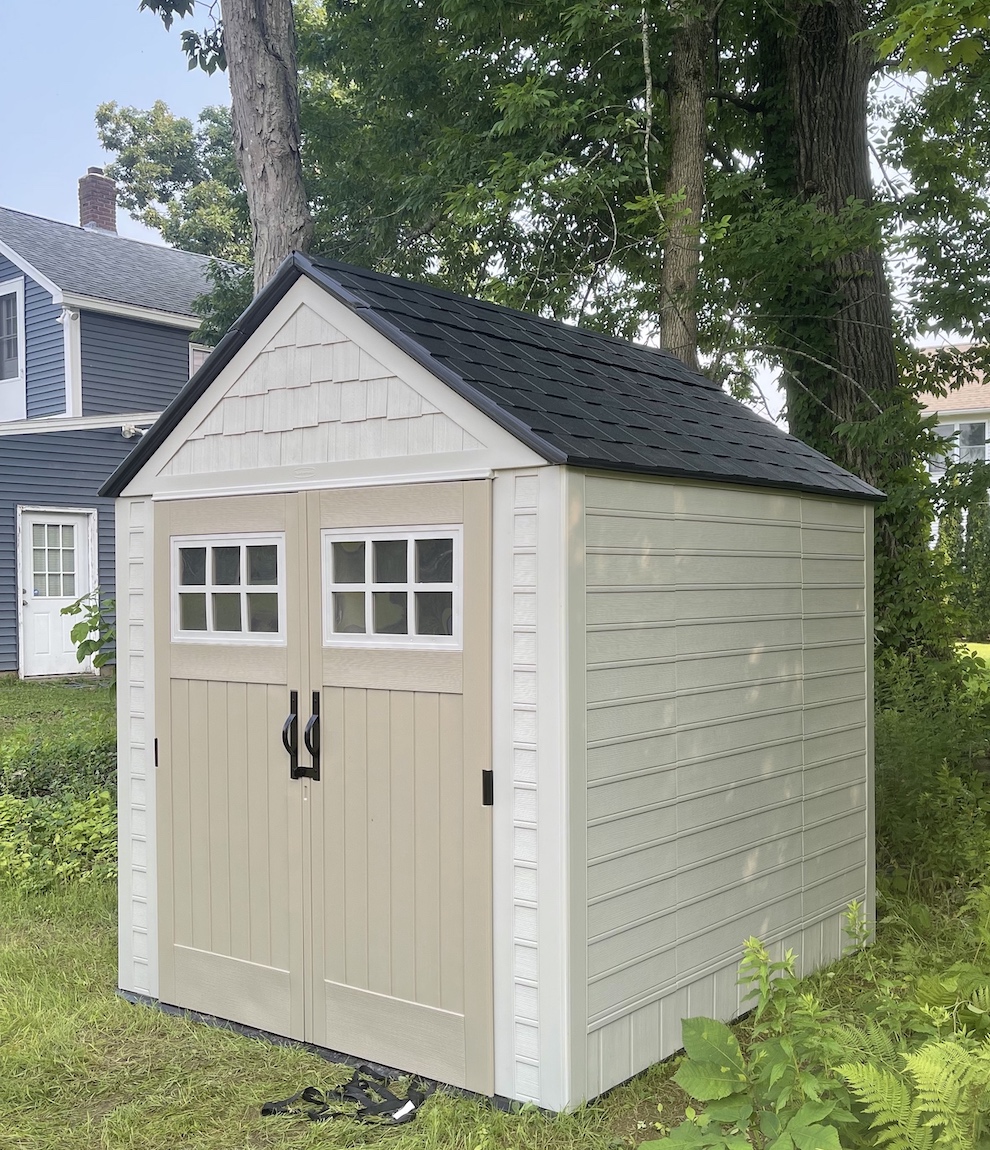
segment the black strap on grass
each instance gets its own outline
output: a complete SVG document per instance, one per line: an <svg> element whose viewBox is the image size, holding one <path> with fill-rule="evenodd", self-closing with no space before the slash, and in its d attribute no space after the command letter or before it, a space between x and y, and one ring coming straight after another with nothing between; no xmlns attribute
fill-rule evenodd
<svg viewBox="0 0 990 1150"><path fill-rule="evenodd" d="M311 1085L289 1098L265 1103L261 1109L262 1116L306 1114L310 1121L321 1122L340 1117L348 1117L363 1121L394 1125L403 1124L412 1120L425 1100L436 1087L411 1080L403 1097L394 1093L387 1081L377 1076L368 1066L357 1067L347 1084L324 1091Z"/></svg>

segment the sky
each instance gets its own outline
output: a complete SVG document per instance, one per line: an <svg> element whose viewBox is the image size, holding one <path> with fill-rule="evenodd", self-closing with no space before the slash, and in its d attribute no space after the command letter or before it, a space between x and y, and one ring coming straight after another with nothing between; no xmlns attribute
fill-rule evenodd
<svg viewBox="0 0 990 1150"><path fill-rule="evenodd" d="M194 119L205 105L230 103L226 76L218 72L211 76L188 67L179 42L180 24L166 31L155 13L138 11L139 0L0 0L0 45L4 61L0 70L0 107L4 108L4 146L0 153L0 206L70 223L78 223L78 180L90 166L102 166L111 159L99 146L94 120L95 108L105 100L146 109L162 98L175 113ZM159 242L160 238L118 210L118 230L122 235ZM198 27L194 19L184 26Z"/></svg>

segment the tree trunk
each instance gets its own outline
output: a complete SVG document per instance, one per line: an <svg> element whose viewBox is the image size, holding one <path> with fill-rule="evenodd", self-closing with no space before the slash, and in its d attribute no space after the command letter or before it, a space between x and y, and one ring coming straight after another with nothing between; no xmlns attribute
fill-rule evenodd
<svg viewBox="0 0 990 1150"><path fill-rule="evenodd" d="M873 198L867 135L867 99L874 63L863 0L800 1L787 7L795 22L794 33L783 38L787 88L793 134L794 190L799 197L813 200L825 215L839 216L851 198L871 206ZM821 363L796 357L788 390L788 408L793 432L879 487L898 460L879 461L876 452L835 439L835 423L870 420L901 387L896 358L890 293L877 225L873 244L839 254L828 268L822 342L809 350ZM911 449L904 444L905 462Z"/></svg>
<svg viewBox="0 0 990 1150"><path fill-rule="evenodd" d="M306 251L312 239L313 225L303 182L301 162L295 31L291 0L221 0L231 92L236 161L245 186L253 236L255 294L266 284L284 258L293 250Z"/></svg>
<svg viewBox="0 0 990 1150"><path fill-rule="evenodd" d="M694 370L698 370L697 346L698 334L697 291L701 254L700 228L705 200L706 106L712 33L710 16L686 15L675 32L671 44L671 60L668 90L671 154L664 190L666 198L684 196L676 205L664 209L668 230L664 244L661 283L660 339L662 345Z"/></svg>

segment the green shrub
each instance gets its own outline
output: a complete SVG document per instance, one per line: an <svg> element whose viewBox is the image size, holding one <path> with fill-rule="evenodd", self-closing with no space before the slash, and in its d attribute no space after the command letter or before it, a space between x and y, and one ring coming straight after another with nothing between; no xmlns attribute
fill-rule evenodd
<svg viewBox="0 0 990 1150"><path fill-rule="evenodd" d="M67 723L49 726L25 723L0 739L0 793L22 798L65 794L80 797L99 790L114 791L116 772L116 736L112 715L80 715L71 726Z"/></svg>
<svg viewBox="0 0 990 1150"><path fill-rule="evenodd" d="M116 808L113 796L106 789L84 796L17 797L9 794L0 795L0 880L28 890L43 889L59 881L95 879L116 876Z"/></svg>
<svg viewBox="0 0 990 1150"><path fill-rule="evenodd" d="M984 661L968 655L947 664L893 657L878 661L876 731L877 862L882 872L902 883L906 874L926 888L967 887L980 880L990 868L990 775L986 772L990 722L990 683Z"/></svg>

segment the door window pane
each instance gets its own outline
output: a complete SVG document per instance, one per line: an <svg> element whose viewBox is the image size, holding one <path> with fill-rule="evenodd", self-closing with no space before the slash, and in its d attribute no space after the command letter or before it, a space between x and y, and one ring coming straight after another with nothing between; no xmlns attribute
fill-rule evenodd
<svg viewBox="0 0 990 1150"><path fill-rule="evenodd" d="M74 547L74 526L70 524L62 524L62 545L63 549Z"/></svg>
<svg viewBox="0 0 990 1150"><path fill-rule="evenodd" d="M247 603L248 631L258 633L276 633L278 629L278 595L271 593L248 593L246 597Z"/></svg>
<svg viewBox="0 0 990 1150"><path fill-rule="evenodd" d="M50 523L47 527L47 543L49 547L59 547L61 541L59 525Z"/></svg>
<svg viewBox="0 0 990 1150"><path fill-rule="evenodd" d="M179 624L181 629L185 631L207 631L206 595L202 593L194 594L187 594L179 595Z"/></svg>
<svg viewBox="0 0 990 1150"><path fill-rule="evenodd" d="M333 592L333 630L337 633L365 633L366 629L365 618L365 596L363 592Z"/></svg>
<svg viewBox="0 0 990 1150"><path fill-rule="evenodd" d="M365 542L341 542L333 544L333 582L338 583L363 583L365 579Z"/></svg>
<svg viewBox="0 0 990 1150"><path fill-rule="evenodd" d="M449 538L416 540L416 583L453 583L453 540Z"/></svg>
<svg viewBox="0 0 990 1150"><path fill-rule="evenodd" d="M61 580L59 575L48 575L48 593L50 597L61 597Z"/></svg>
<svg viewBox="0 0 990 1150"><path fill-rule="evenodd" d="M33 578L33 591L36 596L43 596L47 594L47 575L36 573Z"/></svg>
<svg viewBox="0 0 990 1150"><path fill-rule="evenodd" d="M219 593L213 593L213 617L214 629L218 631L241 631L241 600L239 594Z"/></svg>
<svg viewBox="0 0 990 1150"><path fill-rule="evenodd" d="M376 634L406 634L408 630L407 607L407 592L374 592L373 596L374 604L374 630Z"/></svg>
<svg viewBox="0 0 990 1150"><path fill-rule="evenodd" d="M240 547L223 546L213 548L214 576L213 582L218 585L238 585L240 581ZM223 628L228 630L233 628Z"/></svg>
<svg viewBox="0 0 990 1150"><path fill-rule="evenodd" d="M275 585L277 581L277 549L275 545L247 546L247 584L252 585Z"/></svg>
<svg viewBox="0 0 990 1150"><path fill-rule="evenodd" d="M47 561L49 573L58 573L61 569L61 551L54 549L49 549Z"/></svg>
<svg viewBox="0 0 990 1150"><path fill-rule="evenodd" d="M374 541L374 583L407 583L407 540Z"/></svg>
<svg viewBox="0 0 990 1150"><path fill-rule="evenodd" d="M34 547L44 547L46 542L45 531L45 525L36 523L32 527L32 542Z"/></svg>
<svg viewBox="0 0 990 1150"><path fill-rule="evenodd" d="M453 632L453 608L451 592L417 592L415 596L416 604L416 632L421 635L442 635L451 636Z"/></svg>
<svg viewBox="0 0 990 1150"><path fill-rule="evenodd" d="M180 585L204 585L206 581L206 548L201 546L196 548L180 548Z"/></svg>
<svg viewBox="0 0 990 1150"><path fill-rule="evenodd" d="M69 573L62 576L62 582L63 586L62 591L64 597L70 597L76 595L74 574Z"/></svg>

